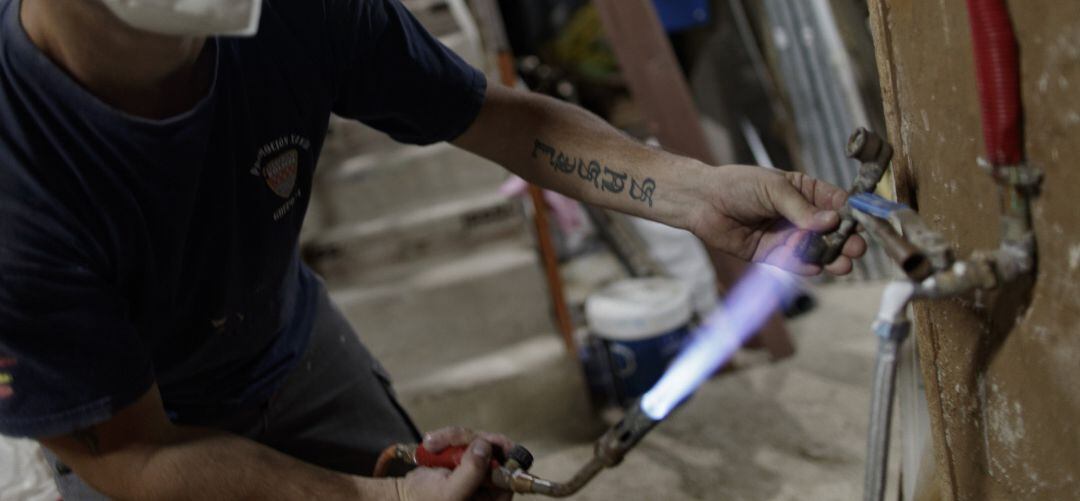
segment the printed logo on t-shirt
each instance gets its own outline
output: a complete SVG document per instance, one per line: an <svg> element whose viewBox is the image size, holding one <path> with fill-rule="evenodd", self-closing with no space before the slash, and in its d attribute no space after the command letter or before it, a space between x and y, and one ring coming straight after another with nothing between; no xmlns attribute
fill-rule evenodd
<svg viewBox="0 0 1080 501"><path fill-rule="evenodd" d="M13 368L16 364L16 359L9 357L4 357L0 356L0 400L6 399L14 396L15 391L13 387L14 383L14 379L12 375L7 369Z"/></svg>
<svg viewBox="0 0 1080 501"><path fill-rule="evenodd" d="M250 172L254 176L262 178L269 189L285 201L271 215L276 222L289 213L303 194L301 190L297 188L297 180L300 168L300 152L310 150L310 140L297 134L290 134L270 142L261 147L258 151L254 165Z"/></svg>
<svg viewBox="0 0 1080 501"><path fill-rule="evenodd" d="M267 184L279 197L288 199L291 195L295 184L298 169L299 155L298 151L293 148L277 155L266 163L262 170L262 174Z"/></svg>

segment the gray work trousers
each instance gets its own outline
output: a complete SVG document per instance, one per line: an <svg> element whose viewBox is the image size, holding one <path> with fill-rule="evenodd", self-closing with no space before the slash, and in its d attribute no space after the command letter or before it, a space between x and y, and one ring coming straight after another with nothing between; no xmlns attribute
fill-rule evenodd
<svg viewBox="0 0 1080 501"><path fill-rule="evenodd" d="M286 378L281 388L262 407L237 413L204 425L244 436L306 462L344 473L370 475L380 452L390 444L419 442L420 434L395 398L387 373L363 345L338 308L332 304L320 280L312 340L302 359ZM46 450L60 494L67 501L108 499L90 487Z"/></svg>

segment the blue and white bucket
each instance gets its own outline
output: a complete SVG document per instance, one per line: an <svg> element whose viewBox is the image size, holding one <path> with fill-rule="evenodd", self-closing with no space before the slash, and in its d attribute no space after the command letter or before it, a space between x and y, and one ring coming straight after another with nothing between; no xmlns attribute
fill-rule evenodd
<svg viewBox="0 0 1080 501"><path fill-rule="evenodd" d="M680 351L689 334L692 309L690 288L680 280L664 278L644 278L618 281L591 295L586 299L585 312L590 334L594 337L592 363L587 363L586 369L594 398L599 393L612 393L617 404L625 406L643 394L657 382L669 364ZM609 386L610 392L597 386Z"/></svg>

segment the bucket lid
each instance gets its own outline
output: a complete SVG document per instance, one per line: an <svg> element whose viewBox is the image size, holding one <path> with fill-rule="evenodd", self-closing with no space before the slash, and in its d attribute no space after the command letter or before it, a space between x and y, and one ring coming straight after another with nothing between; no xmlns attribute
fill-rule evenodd
<svg viewBox="0 0 1080 501"><path fill-rule="evenodd" d="M690 320L692 313L689 287L679 280L666 278L645 278L620 280L589 296L585 305L586 319L591 332L608 339L626 341L640 340L659 335L686 325Z"/></svg>

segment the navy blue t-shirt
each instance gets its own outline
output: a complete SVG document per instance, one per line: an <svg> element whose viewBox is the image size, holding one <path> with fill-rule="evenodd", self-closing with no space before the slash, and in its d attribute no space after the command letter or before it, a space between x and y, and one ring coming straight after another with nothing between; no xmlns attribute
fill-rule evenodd
<svg viewBox="0 0 1080 501"><path fill-rule="evenodd" d="M187 113L161 121L128 116L96 98L32 45L19 21L20 0L0 0L0 434L37 437L63 434L107 419L158 383L169 412L179 423L266 401L306 347L312 326L314 277L298 258L298 234L311 194L312 177L331 112L365 122L403 142L422 144L452 139L472 124L483 101L485 78L432 38L396 0L265 0L259 34L252 38L217 38L207 43L216 56L212 87L207 96Z"/></svg>

